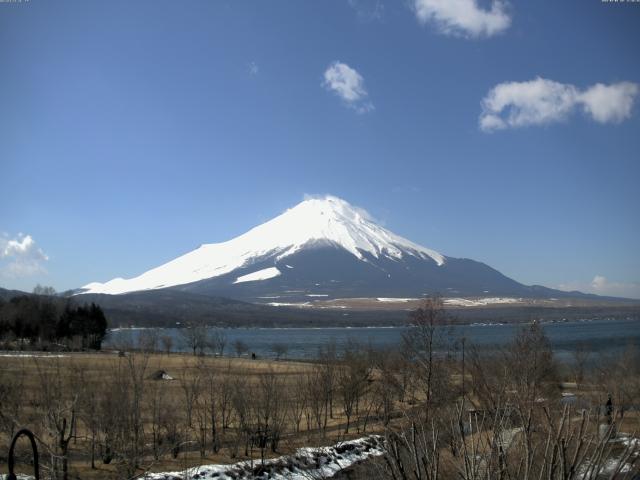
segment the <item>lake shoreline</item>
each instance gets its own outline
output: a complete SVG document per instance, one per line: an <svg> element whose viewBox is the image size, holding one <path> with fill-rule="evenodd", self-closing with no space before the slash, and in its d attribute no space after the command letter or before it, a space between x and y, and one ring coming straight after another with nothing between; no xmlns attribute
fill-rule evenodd
<svg viewBox="0 0 640 480"><path fill-rule="evenodd" d="M261 358L283 358L306 360L316 358L320 350L332 345L339 351L351 342L355 342L376 350L386 350L396 348L402 343L404 334L411 328L407 325L391 327L332 327L312 328L304 327L250 328L246 327L234 328L206 327L201 334L218 332L224 335L226 342L225 356L232 352L239 343L243 345L243 349L238 355L250 356L254 354ZM629 345L640 347L640 332L638 319L586 319L575 321L558 321L540 322L550 340L551 346L555 353L566 359L576 350L585 348L597 354L622 351ZM443 352L455 355L461 348L461 339L465 339L467 347L485 351L498 350L509 343L523 327L533 322L515 324L456 324L439 326L443 339ZM137 328L111 330L104 344L104 348L125 350L144 343L154 336L160 345L162 338L171 337L171 351L180 352L190 351L184 343L187 328L174 328L152 329L136 327Z"/></svg>

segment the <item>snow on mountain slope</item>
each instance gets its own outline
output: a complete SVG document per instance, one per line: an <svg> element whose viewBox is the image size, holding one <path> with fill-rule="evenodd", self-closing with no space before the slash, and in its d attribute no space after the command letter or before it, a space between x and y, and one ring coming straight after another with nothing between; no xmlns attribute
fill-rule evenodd
<svg viewBox="0 0 640 480"><path fill-rule="evenodd" d="M303 249L319 245L333 244L344 249L361 261L367 261L365 254L395 259L411 256L421 259L429 259L441 266L447 261L441 254L405 239L376 224L366 212L336 197L328 196L305 200L277 217L227 242L203 245L195 250L131 279L117 278L105 283L94 282L84 286L82 293L118 294L136 291L158 289L190 283L227 274L239 268L248 266L255 262L271 257L278 261ZM261 272L254 272L237 278L235 283L263 280L279 275L270 267Z"/></svg>
<svg viewBox="0 0 640 480"><path fill-rule="evenodd" d="M264 269L245 275L239 277L233 282L234 284L246 282L256 281L269 279L280 275L282 273L275 267L271 267Z"/></svg>

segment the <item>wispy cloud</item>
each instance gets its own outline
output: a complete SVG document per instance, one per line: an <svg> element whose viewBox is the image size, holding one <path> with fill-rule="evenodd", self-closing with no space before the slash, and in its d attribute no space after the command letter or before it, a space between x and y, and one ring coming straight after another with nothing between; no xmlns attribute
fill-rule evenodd
<svg viewBox="0 0 640 480"><path fill-rule="evenodd" d="M377 21L382 20L385 8L381 0L348 0L348 5L355 10L358 18L358 20L365 22Z"/></svg>
<svg viewBox="0 0 640 480"><path fill-rule="evenodd" d="M249 74L253 76L258 74L259 72L259 67L256 62L252 61L247 64L247 70Z"/></svg>
<svg viewBox="0 0 640 480"><path fill-rule="evenodd" d="M38 245L30 235L18 234L16 238L11 238L6 234L0 235L0 275L13 278L19 277L23 277L45 272L44 263L50 259Z"/></svg>
<svg viewBox="0 0 640 480"><path fill-rule="evenodd" d="M618 123L630 117L635 99L639 91L638 83L624 82L607 85L599 83L582 90L571 84L566 84L538 77L534 80L522 82L504 82L493 87L481 102L482 110L479 121L480 128L485 131L492 131L502 129L546 124L563 121L576 110L581 110L598 123Z"/></svg>
<svg viewBox="0 0 640 480"><path fill-rule="evenodd" d="M326 201L335 202L339 204L346 204L351 209L358 212L363 218L379 223L379 220L372 216L368 211L363 208L354 205L343 199L329 193L321 194L307 193L303 193L303 201L314 200L319 200Z"/></svg>
<svg viewBox="0 0 640 480"><path fill-rule="evenodd" d="M571 282L559 285L558 288L567 291L580 291L586 293L591 293L599 295L620 297L640 299L640 283L632 282L617 282L608 280L605 276L599 275L595 275L593 279L589 282Z"/></svg>
<svg viewBox="0 0 640 480"><path fill-rule="evenodd" d="M508 11L508 3L501 0L493 0L488 10L478 5L478 0L414 0L414 10L419 22L434 24L443 34L475 38L493 36L506 30L511 25L511 17Z"/></svg>
<svg viewBox="0 0 640 480"><path fill-rule="evenodd" d="M364 78L354 69L347 64L335 61L324 71L324 80L322 84L325 88L339 96L348 107L353 109L360 113L366 113L375 109L373 105L368 98L368 93L364 85Z"/></svg>
<svg viewBox="0 0 640 480"><path fill-rule="evenodd" d="M391 188L392 193L398 193L402 194L411 193L418 193L422 191L421 187L414 185L396 185Z"/></svg>

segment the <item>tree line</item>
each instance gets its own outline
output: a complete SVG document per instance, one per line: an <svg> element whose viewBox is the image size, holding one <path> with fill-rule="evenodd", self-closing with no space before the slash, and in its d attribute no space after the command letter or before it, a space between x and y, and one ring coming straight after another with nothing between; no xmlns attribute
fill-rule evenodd
<svg viewBox="0 0 640 480"><path fill-rule="evenodd" d="M86 305L76 305L71 299L58 297L51 288L37 286L32 295L23 295L14 297L7 301L0 300L0 343L4 349L69 350L99 350L107 332L107 320L100 306L93 303Z"/></svg>

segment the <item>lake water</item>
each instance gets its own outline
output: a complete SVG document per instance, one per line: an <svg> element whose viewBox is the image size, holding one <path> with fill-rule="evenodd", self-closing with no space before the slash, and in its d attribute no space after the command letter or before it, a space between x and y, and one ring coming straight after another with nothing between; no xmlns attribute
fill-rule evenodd
<svg viewBox="0 0 640 480"><path fill-rule="evenodd" d="M406 327L384 327L357 328L273 328L223 329L227 339L225 354L233 354L233 341L242 340L254 354L260 357L274 357L273 344L286 344L288 348L287 359L309 359L317 357L318 349L334 341L339 351L348 341L354 341L377 348L392 348L401 344ZM557 358L570 361L573 353L579 345L585 346L595 354L612 354L623 351L629 344L640 348L640 324L639 320L627 320L596 320L549 323L543 325ZM470 325L446 327L453 340L465 337L467 344L490 350L506 346L523 325L494 324L496 325ZM105 347L116 347L123 342L135 344L143 329L118 329L110 332ZM173 350L178 351L188 350L181 340L178 329L160 329L159 334L173 336Z"/></svg>

